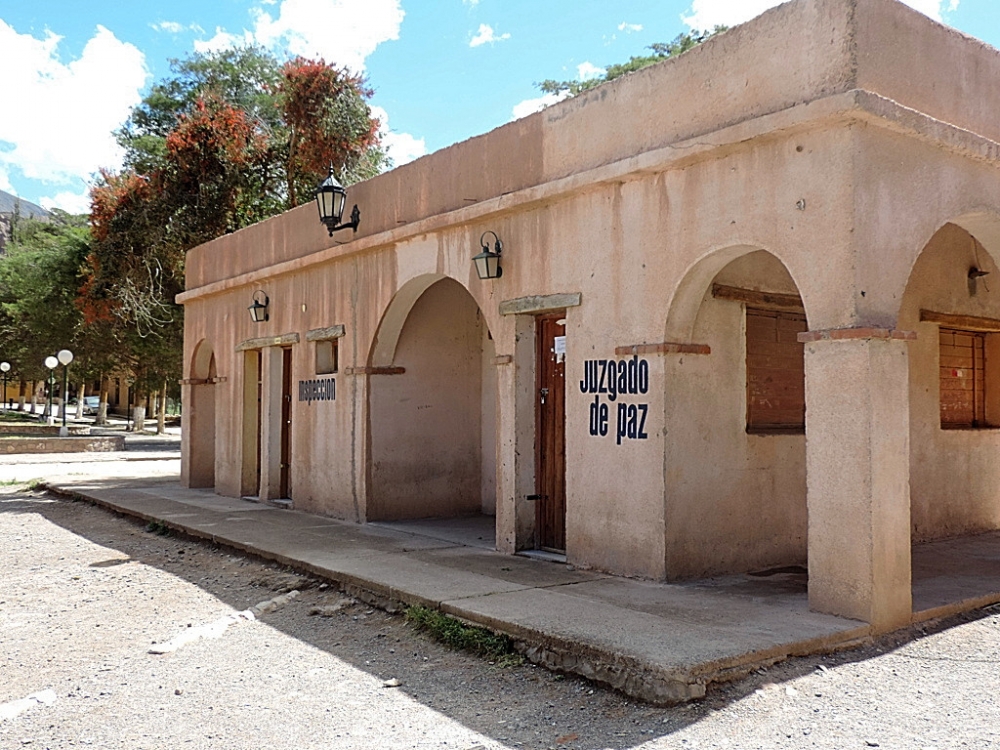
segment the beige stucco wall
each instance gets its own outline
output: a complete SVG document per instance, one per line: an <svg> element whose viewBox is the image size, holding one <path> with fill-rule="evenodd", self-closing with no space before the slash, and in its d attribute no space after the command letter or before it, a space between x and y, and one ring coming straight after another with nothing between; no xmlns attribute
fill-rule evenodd
<svg viewBox="0 0 1000 750"><path fill-rule="evenodd" d="M659 579L809 562L818 608L896 624L907 605L909 528L916 540L998 526L994 432L943 434L937 426L931 327L914 318L921 306L999 318L993 294L969 299L948 272L957 240L949 221L974 234L993 257L1000 257L1000 147L993 140L997 54L890 0L796 0L678 57L349 189L362 214L361 231L329 239L310 205L190 251L184 357L193 363L197 341L208 341L216 353L219 381L215 386L216 490L239 495L245 463L242 341L293 334L293 382L316 377L309 330L343 324L336 401L293 404L292 485L296 508L356 520L408 515L422 491L414 466L452 467L461 489L457 505L435 489L418 514L496 512L498 549L533 546L535 400L533 322L530 315L501 314L501 303L539 295L580 294L566 310L567 558L580 566ZM850 343L825 339L807 344L807 435L746 435L744 316L742 304L711 297L713 283L801 296L811 332L847 329ZM587 360L630 359L615 349L663 344L639 355L649 370L648 392L598 400L611 412L611 434L591 435L590 410L596 396L579 388ZM480 282L470 261L487 229L503 238L503 278ZM644 437L616 439L618 405L647 414ZM270 321L254 325L245 311L255 288L271 297ZM441 419L429 430L405 411L426 402ZM858 550L837 521L844 508L856 513ZM844 484L837 456L862 457L864 466ZM680 353L672 345L708 345L711 354ZM429 445L426 436L448 433L454 445ZM184 438L187 467L201 438ZM406 374L379 374L391 365L405 367ZM915 343L891 330L917 331Z"/></svg>

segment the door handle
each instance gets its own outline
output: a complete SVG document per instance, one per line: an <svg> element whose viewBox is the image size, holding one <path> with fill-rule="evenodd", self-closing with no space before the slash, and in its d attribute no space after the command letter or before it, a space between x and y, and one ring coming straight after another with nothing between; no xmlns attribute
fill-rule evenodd
<svg viewBox="0 0 1000 750"><path fill-rule="evenodd" d="M540 390L541 403L544 405L546 402L547 397L549 393L549 388L542 387Z"/></svg>

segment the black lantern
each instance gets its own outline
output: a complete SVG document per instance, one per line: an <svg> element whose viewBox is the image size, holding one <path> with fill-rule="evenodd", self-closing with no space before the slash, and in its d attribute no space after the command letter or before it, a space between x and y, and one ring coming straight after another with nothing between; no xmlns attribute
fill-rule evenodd
<svg viewBox="0 0 1000 750"><path fill-rule="evenodd" d="M502 268L500 264L502 248L502 244L498 236L493 231L487 231L481 237L480 243L482 247L482 251L472 258L473 259L479 279L495 279L502 277ZM495 241L494 246L494 250L491 251L485 239L486 235L492 235Z"/></svg>
<svg viewBox="0 0 1000 750"><path fill-rule="evenodd" d="M268 312L269 299L263 291L259 290L253 294L253 302L248 308L252 321L256 323L266 322L269 319Z"/></svg>
<svg viewBox="0 0 1000 750"><path fill-rule="evenodd" d="M332 166L331 166L327 177L316 189L316 200L321 220L326 226L332 238L333 232L340 229L351 228L356 233L359 223L360 213L356 203L351 211L351 221L346 223L340 223L343 216L347 195L346 191L335 178Z"/></svg>

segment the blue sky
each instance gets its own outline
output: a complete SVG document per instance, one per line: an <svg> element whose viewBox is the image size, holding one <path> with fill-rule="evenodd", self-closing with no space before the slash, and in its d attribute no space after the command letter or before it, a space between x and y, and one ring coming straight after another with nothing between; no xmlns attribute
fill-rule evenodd
<svg viewBox="0 0 1000 750"><path fill-rule="evenodd" d="M0 0L0 57L4 94L0 110L0 188L40 204L85 213L87 186L98 168L118 168L120 157L111 135L152 82L168 74L168 59L248 41L264 44L279 54L315 55L365 73L376 93L371 103L387 125L386 142L397 165L499 126L540 106L537 82L547 78L567 79L591 76L603 66L641 53L653 42L668 41L683 31L720 24L735 25L779 3L773 0L377 0L174 0L171 4L104 0ZM1000 4L995 0L906 0L907 4L995 46L1000 46Z"/></svg>

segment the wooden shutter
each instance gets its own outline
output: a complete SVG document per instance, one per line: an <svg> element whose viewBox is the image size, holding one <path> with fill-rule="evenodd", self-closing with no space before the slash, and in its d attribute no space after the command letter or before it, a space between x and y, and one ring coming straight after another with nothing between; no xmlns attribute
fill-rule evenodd
<svg viewBox="0 0 1000 750"><path fill-rule="evenodd" d="M942 428L956 428L985 426L985 342L986 333L940 328L940 415Z"/></svg>
<svg viewBox="0 0 1000 750"><path fill-rule="evenodd" d="M807 330L805 314L747 307L746 312L747 419L747 432L803 432L805 427L804 345L798 342L797 334Z"/></svg>

